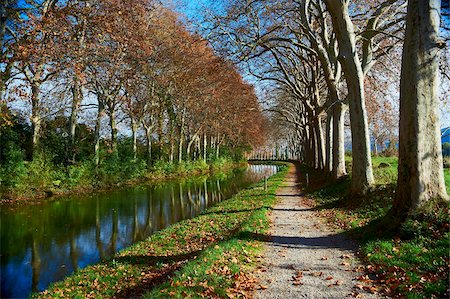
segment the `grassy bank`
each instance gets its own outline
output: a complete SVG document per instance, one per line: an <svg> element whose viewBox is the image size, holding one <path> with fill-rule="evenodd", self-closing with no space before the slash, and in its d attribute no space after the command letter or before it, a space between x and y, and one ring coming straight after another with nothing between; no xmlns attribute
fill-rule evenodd
<svg viewBox="0 0 450 299"><path fill-rule="evenodd" d="M37 298L92 298L144 296L150 298L171 296L176 298L195 297L214 297L241 296L253 290L255 281L250 275L258 259L262 245L257 237L267 232L269 226L268 211L275 202L275 191L280 185L287 172L287 166L281 171L269 179L267 192L263 187L263 181L241 191L230 199L216 205L195 218L177 223L120 252L113 257L99 264L90 266L75 273L61 282L55 283L45 292L33 296Z"/></svg>
<svg viewBox="0 0 450 299"><path fill-rule="evenodd" d="M316 200L318 211L329 220L331 224L349 232L353 238L358 239L361 243L361 256L368 264L367 269L370 275L360 277L360 281L374 279L378 286L375 291L395 297L420 298L433 298L448 297L449 277L449 254L450 242L449 225L450 221L448 205L444 206L435 206L423 215L412 216L400 226L393 226L392 220L387 216L392 205L397 177L397 158L375 157L373 161L374 167L374 173L377 183L376 187L366 196L362 198L353 198L348 192L350 185L350 177L346 178L336 183L331 183L320 173L304 168L303 173L309 172L312 185L306 190L309 195ZM450 191L450 172L446 168L445 175L448 191ZM349 158L348 169L351 170L351 162Z"/></svg>
<svg viewBox="0 0 450 299"><path fill-rule="evenodd" d="M90 162L66 166L55 166L46 156L40 156L30 162L19 162L23 164L0 168L0 203L8 203L25 202L31 200L73 193L80 193L111 189L122 186L186 176L204 174L214 171L222 171L233 167L238 163L226 158L220 158L207 163L202 160L192 161L183 161L179 163L173 163L162 161L155 162L149 169L143 160L106 160L97 168Z"/></svg>

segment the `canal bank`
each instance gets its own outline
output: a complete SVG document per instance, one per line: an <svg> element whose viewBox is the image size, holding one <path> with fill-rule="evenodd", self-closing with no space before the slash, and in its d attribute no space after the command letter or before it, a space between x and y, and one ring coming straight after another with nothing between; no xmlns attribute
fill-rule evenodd
<svg viewBox="0 0 450 299"><path fill-rule="evenodd" d="M248 171L233 170L231 173L215 176L174 181L113 191L109 193L100 193L89 196L74 196L38 205L19 206L8 210L2 209L2 298L27 296L31 290L42 291L51 283L62 279L73 272L106 259L117 251L146 238L150 235L176 222L196 216L207 208L218 204L244 188L261 179L267 171L274 171L274 166L252 165Z"/></svg>
<svg viewBox="0 0 450 299"><path fill-rule="evenodd" d="M241 191L229 199L221 202L206 210L200 215L192 219L179 222L120 252L112 258L78 271L61 282L57 282L46 291L33 296L38 298L61 297L79 298L118 297L124 298L144 295L153 297L159 294L163 297L173 296L178 297L193 295L220 296L243 291L234 287L236 282L246 283L250 281L251 268L255 265L261 246L257 240L257 236L266 232L269 226L267 214L275 200L275 191L281 183L287 171L284 166L279 172L268 180L268 188L264 191L264 183L260 182Z"/></svg>

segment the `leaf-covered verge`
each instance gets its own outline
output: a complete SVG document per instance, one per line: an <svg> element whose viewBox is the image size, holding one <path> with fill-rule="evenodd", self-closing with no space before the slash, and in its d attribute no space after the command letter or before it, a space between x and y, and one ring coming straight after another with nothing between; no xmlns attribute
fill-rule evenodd
<svg viewBox="0 0 450 299"><path fill-rule="evenodd" d="M114 257L95 265L89 266L75 273L64 280L51 285L49 289L39 294L33 294L33 298L125 298L143 296L150 298L163 297L185 298L192 297L244 297L252 291L255 280L250 276L263 246L259 239L269 228L268 212L275 203L275 192L283 180L287 172L286 164L279 164L283 166L279 172L268 180L268 189L264 190L264 182L260 182L240 192L231 198L207 210L198 217L177 223L118 253Z"/></svg>
<svg viewBox="0 0 450 299"><path fill-rule="evenodd" d="M348 232L352 238L359 240L361 245L360 252L362 259L367 262L367 274L358 278L362 281L373 281L378 286L370 290L394 297L419 298L448 298L449 282L449 254L450 242L449 225L450 221L448 205L444 204L435 205L420 215L412 216L403 223L398 224L389 217L389 213L395 193L397 166L397 157L374 157L374 174L378 184L364 198L353 198L348 192L350 185L351 176L334 183L326 178L322 174L303 167L303 174L309 173L311 184L306 190L310 197L314 199L317 211L321 215L329 219L330 224ZM445 175L448 193L450 190L450 172L446 168ZM348 160L347 170L351 170L351 160Z"/></svg>

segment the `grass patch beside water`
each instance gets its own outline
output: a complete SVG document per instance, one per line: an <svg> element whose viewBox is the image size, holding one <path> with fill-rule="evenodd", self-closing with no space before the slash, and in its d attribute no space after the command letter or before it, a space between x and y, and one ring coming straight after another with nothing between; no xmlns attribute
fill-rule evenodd
<svg viewBox="0 0 450 299"><path fill-rule="evenodd" d="M144 295L149 298L166 297L184 298L189 297L218 297L237 296L253 290L251 272L262 248L262 243L257 237L267 232L269 225L268 212L275 203L275 192L283 180L287 172L287 167L283 167L281 171L269 179L267 192L263 188L263 181L243 190L228 200L224 201L209 209L197 217L177 223L120 252L108 260L81 270L68 277L64 281L53 284L47 291L32 296L38 298L77 298L134 297Z"/></svg>
<svg viewBox="0 0 450 299"><path fill-rule="evenodd" d="M433 298L448 297L449 279L449 254L450 242L449 225L450 221L448 205L433 207L432 211L424 215L411 216L406 222L398 226L387 216L392 205L397 177L397 157L373 157L374 173L377 184L366 197L356 198L349 195L351 180L350 176L334 183L330 182L323 178L323 174L303 168L310 176L310 181L314 183L306 190L309 195L316 200L318 212L329 219L331 224L348 232L350 236L360 241L362 258L369 263L368 270L371 278L376 277L377 291L395 297L418 298ZM450 191L450 172L446 168L445 175L447 191ZM351 159L347 159L347 169L351 171ZM363 276L361 280L370 280L368 276Z"/></svg>

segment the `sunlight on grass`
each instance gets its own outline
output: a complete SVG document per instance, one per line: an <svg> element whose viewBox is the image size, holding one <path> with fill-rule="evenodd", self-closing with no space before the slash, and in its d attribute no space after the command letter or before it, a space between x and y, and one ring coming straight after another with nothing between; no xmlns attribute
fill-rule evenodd
<svg viewBox="0 0 450 299"><path fill-rule="evenodd" d="M287 172L287 167L282 166L281 172L268 179L268 189L264 192L263 181L243 190L231 198L208 209L199 216L192 219L179 222L120 252L108 260L96 265L89 266L68 277L63 281L53 284L48 290L32 296L38 298L70 298L135 297L144 295L150 290L146 297L151 298L168 296L182 298L188 296L194 297L200 294L209 297L226 296L240 291L232 288L236 280L249 281L249 269L254 266L262 246L255 236L265 234L269 226L268 212L275 201L275 192L282 182Z"/></svg>

